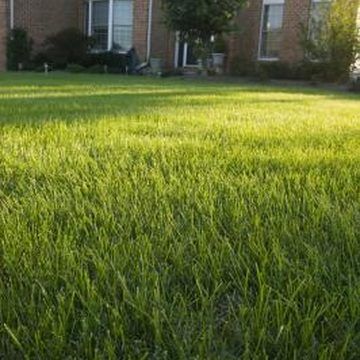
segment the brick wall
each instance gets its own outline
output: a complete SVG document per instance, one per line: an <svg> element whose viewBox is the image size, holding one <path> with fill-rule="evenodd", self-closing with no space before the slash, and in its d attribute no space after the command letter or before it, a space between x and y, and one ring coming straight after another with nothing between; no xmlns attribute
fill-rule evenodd
<svg viewBox="0 0 360 360"><path fill-rule="evenodd" d="M243 8L235 20L234 32L229 36L228 53L228 64L231 64L238 59L246 61L254 61L257 59L259 40L262 6L262 0L250 0Z"/></svg>
<svg viewBox="0 0 360 360"><path fill-rule="evenodd" d="M295 63L301 61L303 58L303 52L300 44L301 30L301 25L306 25L308 21L310 12L310 8L311 0L285 0L284 10L283 37L282 46L280 52L280 60L284 62L291 63Z"/></svg>
<svg viewBox="0 0 360 360"><path fill-rule="evenodd" d="M260 32L263 0L250 0L246 6L241 11L236 20L237 32L230 37L229 48L229 63L234 63L239 59L249 61L257 61L258 57L258 53ZM279 60L283 62L292 63L300 61L303 57L303 53L300 44L301 24L307 24L309 13L311 0L285 0L284 9L283 28L283 32Z"/></svg>
<svg viewBox="0 0 360 360"><path fill-rule="evenodd" d="M234 22L234 30L232 34L228 36L228 60L227 58L228 69L238 61L253 62L258 60L258 52L263 0L249 0L240 12ZM293 63L302 60L303 54L299 41L301 28L301 23L306 23L308 19L311 0L285 0L283 24L283 35L280 52L279 60L283 62ZM163 58L168 66L172 66L174 62L174 51L175 39L174 35L168 32L164 26L160 5L160 0L155 0L152 46L152 56Z"/></svg>
<svg viewBox="0 0 360 360"><path fill-rule="evenodd" d="M35 50L39 49L46 37L68 27L83 27L83 18L84 0L15 0L15 26L25 28L33 40ZM235 21L236 29L229 37L228 48L228 64L234 63L240 59L248 61L257 61L262 8L263 0L249 0L241 11ZM292 63L302 60L303 55L299 41L301 23L307 23L311 0L285 0L283 26L283 36L280 54L280 61ZM161 8L161 0L154 0L151 46L151 56L163 59L166 68L172 68L174 64L175 42L175 35L166 29ZM134 0L134 19L133 42L141 60L146 59L148 28L149 0ZM0 0L0 70L5 68L5 43L7 22L8 0Z"/></svg>
<svg viewBox="0 0 360 360"><path fill-rule="evenodd" d="M174 67L175 43L175 34L169 31L165 25L163 13L161 9L161 0L154 0L153 7L153 22L152 27L151 52L151 56L155 58L159 58L163 60L163 64L165 69L170 69Z"/></svg>
<svg viewBox="0 0 360 360"><path fill-rule="evenodd" d="M134 14L133 37L133 44L137 52L137 53L141 60L145 60L147 51L147 44L148 22L148 17L149 5L148 7L149 0L134 0Z"/></svg>
<svg viewBox="0 0 360 360"><path fill-rule="evenodd" d="M7 0L0 0L0 71L4 71L6 67L6 41L7 31L8 25Z"/></svg>
<svg viewBox="0 0 360 360"><path fill-rule="evenodd" d="M80 8L81 0L15 0L15 26L26 29L34 42L34 49L36 50L40 48L42 43L48 36L56 33L66 28L79 26Z"/></svg>

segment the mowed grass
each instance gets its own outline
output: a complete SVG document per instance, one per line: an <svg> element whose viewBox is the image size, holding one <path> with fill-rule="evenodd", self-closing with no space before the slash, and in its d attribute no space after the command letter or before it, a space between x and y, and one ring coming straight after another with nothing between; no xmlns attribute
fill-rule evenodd
<svg viewBox="0 0 360 360"><path fill-rule="evenodd" d="M302 88L157 79L54 74L48 76L7 74L0 78L0 359L350 359L360 359L360 96Z"/></svg>

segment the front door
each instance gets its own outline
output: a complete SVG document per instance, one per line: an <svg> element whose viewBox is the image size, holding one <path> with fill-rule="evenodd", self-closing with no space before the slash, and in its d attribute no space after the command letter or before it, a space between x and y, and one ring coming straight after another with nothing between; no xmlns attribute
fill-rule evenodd
<svg viewBox="0 0 360 360"><path fill-rule="evenodd" d="M186 43L177 41L176 48L176 67L194 67L198 66L198 60L194 54L194 52L192 46L191 46Z"/></svg>

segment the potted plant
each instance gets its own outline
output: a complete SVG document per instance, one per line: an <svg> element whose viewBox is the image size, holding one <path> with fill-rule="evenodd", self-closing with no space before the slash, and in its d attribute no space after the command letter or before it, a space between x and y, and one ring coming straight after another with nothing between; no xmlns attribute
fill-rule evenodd
<svg viewBox="0 0 360 360"><path fill-rule="evenodd" d="M214 38L213 47L212 59L213 65L217 73L221 73L223 70L225 61L226 51L226 42L223 36L219 35Z"/></svg>

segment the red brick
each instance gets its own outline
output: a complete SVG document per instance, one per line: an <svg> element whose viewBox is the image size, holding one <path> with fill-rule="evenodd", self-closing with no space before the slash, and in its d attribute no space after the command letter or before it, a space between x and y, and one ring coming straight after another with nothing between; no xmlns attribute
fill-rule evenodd
<svg viewBox="0 0 360 360"><path fill-rule="evenodd" d="M8 25L8 14L7 1L5 0L0 0L0 71L4 71L6 67L6 41Z"/></svg>
<svg viewBox="0 0 360 360"><path fill-rule="evenodd" d="M34 49L39 50L46 37L66 28L73 27L83 28L84 8L84 0L15 0L15 26L25 28L34 42ZM263 0L249 0L235 20L236 30L228 38L228 63L234 62L240 59L253 62L258 60L258 49ZM279 61L291 63L301 61L303 54L299 41L301 23L306 23L308 19L311 0L285 0L282 43L280 52ZM175 35L166 28L161 7L161 0L153 0L153 15L151 45L151 56L161 58L166 68L174 67L175 41ZM147 49L149 4L149 0L134 0L134 21L133 36L134 46L142 60L146 59ZM9 0L0 0L0 70L5 68L6 38L9 22Z"/></svg>
<svg viewBox="0 0 360 360"><path fill-rule="evenodd" d="M15 0L15 27L25 28L34 42L34 50L39 49L44 41L48 36L56 33L66 28L73 27L77 27L79 24L80 11L79 4L83 1L79 0Z"/></svg>

